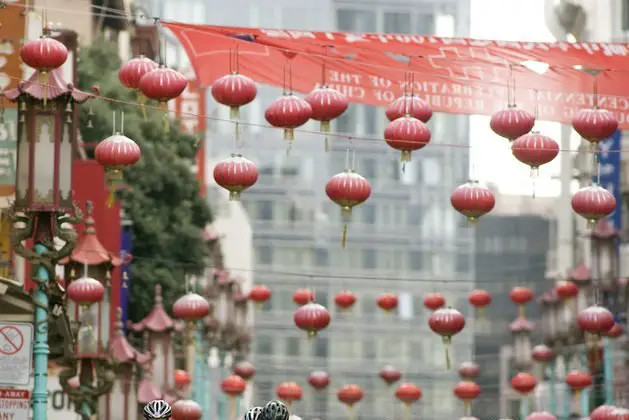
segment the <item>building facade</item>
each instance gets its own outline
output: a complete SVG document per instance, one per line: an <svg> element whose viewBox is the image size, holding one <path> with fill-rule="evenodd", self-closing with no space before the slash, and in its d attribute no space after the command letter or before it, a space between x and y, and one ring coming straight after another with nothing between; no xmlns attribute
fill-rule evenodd
<svg viewBox="0 0 629 420"><path fill-rule="evenodd" d="M383 109L352 104L346 114L338 120L332 130L347 133L356 140L331 139L330 151L325 153L321 136L299 133L289 153L279 131L265 128L264 109L282 93L277 88L258 86L258 99L241 110L242 118L254 126L243 127L242 145L235 142L233 125L218 122L208 127L208 174L213 161L239 152L257 163L260 175L257 185L241 196L253 229L255 283L267 284L273 291L272 299L256 315L252 358L257 370L253 383L253 403L260 403L274 397L276 385L292 379L305 389L304 399L294 405L294 412L302 417L346 418L345 408L335 398L336 389L351 382L362 386L366 395L356 414L362 419L381 418L400 408L377 374L381 367L391 363L403 373L405 380L417 383L425 393L421 403L412 413L427 420L462 414L462 407L453 398L454 372L446 370L442 341L430 332L426 321L430 313L422 307L422 295L435 289L445 294L449 302L467 315L466 297L474 282L474 230L447 204L453 188L468 180L469 150L465 147L447 147L443 144L468 145L468 117L436 114L430 124L433 134L432 145L414 155L412 162L401 168L398 155L383 143L360 138L381 138L386 122ZM190 0L184 8L181 1L154 0L142 6L154 16L191 23L295 29L383 32L463 36L469 33L469 1L322 1L314 3L305 1L235 0L230 2ZM370 200L354 211L346 250L341 249L342 226L339 208L328 200L323 189L329 177L345 169L347 149L353 157L355 168L371 182L373 192ZM334 312L331 327L311 341L293 325L293 292L299 288L313 288L317 301ZM453 341L453 356L456 361L470 360L473 348L473 319L470 326ZM308 388L307 377L312 370L326 370L333 380L329 392L315 394ZM359 301L350 313L339 313L334 309L333 296L346 288L357 295ZM395 315L386 315L375 306L378 294L386 292L398 293L400 305ZM173 42L167 53L170 64L187 67L184 53ZM227 110L210 102L207 113L228 119ZM209 188L210 200L218 200ZM305 129L318 130L313 123Z"/></svg>
<svg viewBox="0 0 629 420"><path fill-rule="evenodd" d="M481 373L477 381L483 391L480 401L473 406L473 415L480 419L503 418L518 418L521 398L515 395L511 398L509 379L516 373L511 367L510 348L512 341L509 325L517 316L517 308L509 298L509 291L516 286L530 287L538 297L548 289L547 273L547 254L553 241L554 221L547 217L552 208L553 199L500 195L497 199L499 204L492 214L485 216L476 228L476 287L488 291L493 295L493 299L482 320L477 323L474 333L474 360L478 363ZM526 307L526 318L538 325L541 311L536 300ZM533 332L532 343L539 344L539 327Z"/></svg>

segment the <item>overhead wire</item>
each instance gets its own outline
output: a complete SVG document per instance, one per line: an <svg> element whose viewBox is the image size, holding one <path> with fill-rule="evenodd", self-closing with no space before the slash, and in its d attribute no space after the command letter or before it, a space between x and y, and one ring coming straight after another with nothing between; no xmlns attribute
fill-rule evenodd
<svg viewBox="0 0 629 420"><path fill-rule="evenodd" d="M278 128L265 124L259 124L250 122L242 121L235 122L232 120L211 115L207 115L187 112L177 112L168 110L169 113L175 113L180 116L203 118L210 121L223 122L233 124L237 123L244 126L278 130ZM319 136L323 135L350 140L371 141L375 141L382 142L382 138L369 137L365 136L358 136L348 133L333 132L323 133L317 130L308 130L301 128L296 128L295 132ZM124 105L134 106L139 108L143 106L148 107L162 112L166 112L163 107L142 104L138 101L125 101L118 99L111 98L98 94L88 93L93 98ZM471 149L470 145L450 143L432 143L430 147L447 147ZM473 83L486 83L504 87L502 83L483 81L476 81ZM569 149L560 149L560 152L576 152L580 150L576 149ZM180 22L173 22L158 18L154 18L159 21L166 22L175 25ZM609 153L619 153L623 151L622 149L615 150L612 149L605 151ZM622 69L605 69L605 71L629 71ZM379 66L391 70L399 70L399 69L388 66ZM107 17L118 18L128 18L115 15ZM331 59L333 57L321 55L321 58ZM12 79L24 82L21 78L12 77ZM25 7L22 5L8 5L16 7ZM56 8L55 11L64 11L65 9ZM412 71L421 75L424 72L418 71ZM457 79L456 77L444 76L446 78ZM361 63L361 65L369 66L369 63ZM565 67L575 71L580 71L570 67ZM187 31L196 29L186 27ZM318 55L310 53L303 53L307 55ZM537 92L545 92L542 90L536 89ZM44 11L45 7L39 7ZM558 68L560 67L554 66L550 68ZM594 150L589 153L596 153Z"/></svg>

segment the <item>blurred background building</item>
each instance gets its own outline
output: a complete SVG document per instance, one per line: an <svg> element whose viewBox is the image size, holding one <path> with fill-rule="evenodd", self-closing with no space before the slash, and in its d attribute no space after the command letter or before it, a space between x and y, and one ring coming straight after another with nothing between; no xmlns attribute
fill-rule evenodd
<svg viewBox="0 0 629 420"><path fill-rule="evenodd" d="M555 222L552 218L552 209L557 198L535 198L531 196L513 196L501 195L496 192L497 206L491 214L486 216L476 228L476 253L475 257L476 277L476 287L490 292L493 296L493 300L482 319L477 320L474 335L474 359L478 364L481 372L477 382L483 390L479 403L473 406L473 415L480 419L501 418L500 404L496 404L508 393L501 386L501 365L511 366L510 360L502 360L509 355L508 348L513 340L508 326L517 316L517 308L509 298L509 291L516 286L530 287L538 297L549 288L546 278L548 252L554 240ZM539 325L541 311L536 300L527 307L527 319ZM505 401L508 417L517 419L521 399L516 397L512 402ZM540 331L538 327L533 334L532 342L537 345ZM506 377L511 378L516 372L509 372Z"/></svg>

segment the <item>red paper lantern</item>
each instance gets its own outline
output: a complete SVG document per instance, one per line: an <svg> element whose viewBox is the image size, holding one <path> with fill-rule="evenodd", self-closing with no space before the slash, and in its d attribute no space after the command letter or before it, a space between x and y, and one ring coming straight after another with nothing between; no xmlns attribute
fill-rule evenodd
<svg viewBox="0 0 629 420"><path fill-rule="evenodd" d="M422 392L420 388L414 384L410 383L404 383L399 385L395 392L396 398L406 405L410 405L420 400L422 396Z"/></svg>
<svg viewBox="0 0 629 420"><path fill-rule="evenodd" d="M237 375L246 381L251 380L254 376L256 372L255 366L249 361L244 360L235 364L233 369L233 373Z"/></svg>
<svg viewBox="0 0 629 420"><path fill-rule="evenodd" d="M513 389L522 394L527 394L531 392L536 388L537 382L536 378L532 375L524 372L520 372L515 375L511 380L511 385Z"/></svg>
<svg viewBox="0 0 629 420"><path fill-rule="evenodd" d="M322 390L328 387L330 382L330 378L328 373L324 371L313 371L308 378L308 383L316 390Z"/></svg>
<svg viewBox="0 0 629 420"><path fill-rule="evenodd" d="M577 317L577 323L582 330L587 333L597 335L603 335L613 327L615 323L613 315L609 310L601 306L594 305L580 311Z"/></svg>
<svg viewBox="0 0 629 420"><path fill-rule="evenodd" d="M200 406L195 401L189 400L180 400L173 403L172 408L172 416L173 420L200 420L202 417L202 411Z"/></svg>
<svg viewBox="0 0 629 420"><path fill-rule="evenodd" d="M187 371L178 369L175 370L174 379L175 385L178 387L184 387L190 385L191 381L191 378Z"/></svg>
<svg viewBox="0 0 629 420"><path fill-rule="evenodd" d="M463 362L460 366L458 371L459 375L462 379L468 380L472 380L476 378L480 375L480 367L476 363L467 361L469 362Z"/></svg>
<svg viewBox="0 0 629 420"><path fill-rule="evenodd" d="M172 311L174 316L187 322L194 322L202 319L208 315L210 311L210 307L208 301L200 295L195 293L189 293L177 299L173 305Z"/></svg>
<svg viewBox="0 0 629 420"><path fill-rule="evenodd" d="M617 204L614 195L604 188L598 185L593 185L582 188L573 195L571 202L572 207L575 212L587 220L590 224L594 224L599 220L611 214L615 209Z"/></svg>
<svg viewBox="0 0 629 420"><path fill-rule="evenodd" d="M512 142L511 149L514 157L521 162L531 167L532 175L536 175L540 166L552 162L558 155L560 150L559 145L556 141L537 132L533 132L519 137Z"/></svg>
<svg viewBox="0 0 629 420"><path fill-rule="evenodd" d="M251 161L238 154L232 154L232 156L217 163L213 171L213 176L216 183L223 188L229 191L229 201L239 201L241 193L252 186L257 182L259 174L256 165Z"/></svg>
<svg viewBox="0 0 629 420"><path fill-rule="evenodd" d="M418 119L410 116L404 116L390 122L385 129L384 134L384 139L391 148L401 151L401 162L408 162L411 158L411 152L417 150L421 149L430 143L431 133L427 125Z"/></svg>
<svg viewBox="0 0 629 420"><path fill-rule="evenodd" d="M390 312L397 308L398 304L398 298L396 294L390 293L383 293L377 298L376 302L377 306L386 312Z"/></svg>
<svg viewBox="0 0 629 420"><path fill-rule="evenodd" d="M68 55L68 50L64 44L48 36L49 32L47 29L41 38L26 42L20 49L20 56L23 62L28 66L42 73L47 73L60 67L66 62Z"/></svg>
<svg viewBox="0 0 629 420"><path fill-rule="evenodd" d="M560 298L568 300L576 297L579 291L577 286L574 282L570 281L560 281L555 288L556 293Z"/></svg>
<svg viewBox="0 0 629 420"><path fill-rule="evenodd" d="M445 305L446 301L444 296L439 293L435 292L433 293L429 293L424 297L423 302L424 307L433 311L441 308Z"/></svg>
<svg viewBox="0 0 629 420"><path fill-rule="evenodd" d="M427 102L415 94L406 93L396 99L388 105L385 114L389 122L408 115L419 120L424 123L427 123L431 118L433 113L431 108Z"/></svg>
<svg viewBox="0 0 629 420"><path fill-rule="evenodd" d="M242 395L242 394L246 388L246 381L239 376L235 375L231 375L221 380L221 388L224 393L231 397L236 397Z"/></svg>
<svg viewBox="0 0 629 420"><path fill-rule="evenodd" d="M305 97L305 101L309 104L312 110L311 118L320 122L320 130L325 136L325 151L328 151L328 134L330 131L330 121L342 115L347 110L349 103L345 95L333 88L326 86L316 88Z"/></svg>
<svg viewBox="0 0 629 420"><path fill-rule="evenodd" d="M148 98L165 104L167 102L180 96L184 91L188 84L187 78L179 72L169 68L162 66L147 73L141 78L138 86L141 92Z"/></svg>
<svg viewBox="0 0 629 420"><path fill-rule="evenodd" d="M71 281L66 290L67 297L80 306L89 306L95 303L101 302L105 293L105 288L101 282L91 277L84 276Z"/></svg>
<svg viewBox="0 0 629 420"><path fill-rule="evenodd" d="M106 138L97 144L94 150L94 158L100 165L104 167L106 180L110 192L108 200L109 205L113 204L114 194L117 187L121 182L123 178L123 170L127 167L131 166L138 162L141 157L141 149L133 140L123 135L117 133Z"/></svg>
<svg viewBox="0 0 629 420"><path fill-rule="evenodd" d="M572 120L572 125L574 129L579 135L592 144L595 151L598 143L612 136L619 126L615 114L604 109L596 108L582 109L575 114Z"/></svg>
<svg viewBox="0 0 629 420"><path fill-rule="evenodd" d="M529 288L517 286L511 290L509 297L510 296L511 301L518 305L524 305L528 303L532 300L534 296L533 291Z"/></svg>
<svg viewBox="0 0 629 420"><path fill-rule="evenodd" d="M345 404L351 408L354 405L361 401L364 397L364 393L361 387L357 385L352 384L346 385L339 389L337 393L337 397L339 401Z"/></svg>
<svg viewBox="0 0 629 420"><path fill-rule="evenodd" d="M534 128L535 119L533 115L528 112L518 108L514 104L506 109L495 112L492 116L490 122L490 128L498 135L512 141L530 132Z"/></svg>
<svg viewBox="0 0 629 420"><path fill-rule="evenodd" d="M453 392L456 397L463 402L466 407L468 407L474 399L478 398L481 394L481 390L479 386L475 383L471 381L461 381L454 387Z"/></svg>
<svg viewBox="0 0 629 420"><path fill-rule="evenodd" d="M302 306L306 304L314 301L315 297L313 291L309 289L297 289L293 294L293 300L297 305Z"/></svg>
<svg viewBox="0 0 629 420"><path fill-rule="evenodd" d="M389 386L400 380L402 376L401 372L397 369L391 365L387 365L382 368L379 373L380 378Z"/></svg>
<svg viewBox="0 0 629 420"><path fill-rule="evenodd" d="M299 127L308 122L312 115L312 109L309 103L295 95L291 93L286 93L271 104L265 111L265 117L268 123L275 127L284 129L284 139L290 141L294 141L294 129Z"/></svg>
<svg viewBox="0 0 629 420"><path fill-rule="evenodd" d="M327 182L325 191L329 199L341 207L341 215L345 220L342 239L342 247L345 247L347 238L347 223L352 214L352 209L366 201L371 196L371 186L367 180L353 170L349 169L335 175Z"/></svg>
<svg viewBox="0 0 629 420"><path fill-rule="evenodd" d="M566 384L575 392L579 392L591 386L593 382L592 376L588 373L583 371L573 370L566 375L565 380Z"/></svg>
<svg viewBox="0 0 629 420"><path fill-rule="evenodd" d="M525 420L557 420L555 416L547 412L533 412L527 416Z"/></svg>
<svg viewBox="0 0 629 420"><path fill-rule="evenodd" d="M211 91L212 95L217 102L230 108L230 119L235 120L240 120L240 107L244 106L252 102L257 97L257 88L255 82L247 76L237 73L230 73L216 80L213 85Z"/></svg>
<svg viewBox="0 0 629 420"><path fill-rule="evenodd" d="M297 383L293 382L284 382L277 386L276 391L277 397L290 405L294 402L301 400L303 393L302 389Z"/></svg>
<svg viewBox="0 0 629 420"><path fill-rule="evenodd" d="M616 407L612 405L601 405L593 410L590 414L589 419L592 420L613 420L613 413Z"/></svg>
<svg viewBox="0 0 629 420"><path fill-rule="evenodd" d="M480 185L477 181L471 181L456 188L450 198L451 204L455 210L467 217L469 223L474 223L482 216L490 212L495 207L495 197L492 191L485 187Z"/></svg>
<svg viewBox="0 0 629 420"><path fill-rule="evenodd" d="M144 56L140 56L130 60L126 63L122 64L118 72L118 76L119 80L124 87L131 89L138 90L139 88L141 78L148 73L158 68L159 66L156 62Z"/></svg>
<svg viewBox="0 0 629 420"><path fill-rule="evenodd" d="M451 364L448 346L450 345L452 337L460 332L465 327L465 319L461 313L452 308L444 308L434 311L427 321L432 331L442 336L442 338L445 348L446 365L449 370Z"/></svg>
<svg viewBox="0 0 629 420"><path fill-rule="evenodd" d="M329 325L331 318L329 311L323 306L317 303L311 302L299 307L295 312L293 317L295 325L299 328L306 331L309 337L315 336L319 331L324 329Z"/></svg>
<svg viewBox="0 0 629 420"><path fill-rule="evenodd" d="M624 332L623 326L618 323L615 323L614 326L605 333L603 334L607 337L613 339L620 337Z"/></svg>
<svg viewBox="0 0 629 420"><path fill-rule="evenodd" d="M487 292L488 291L478 289L473 291L469 293L468 298L469 303L473 306L478 309L482 309L489 305L492 301L492 297L491 293Z"/></svg>
<svg viewBox="0 0 629 420"><path fill-rule="evenodd" d="M532 351L532 356L534 360L538 362L545 363L549 362L555 359L555 353L551 348L544 344L540 344L535 346Z"/></svg>
<svg viewBox="0 0 629 420"><path fill-rule="evenodd" d="M263 285L255 285L250 291L248 297L249 299L259 305L263 304L271 298L272 292L267 286Z"/></svg>
<svg viewBox="0 0 629 420"><path fill-rule="evenodd" d="M335 305L341 310L347 310L351 309L356 302L357 298L352 292L348 291L342 291L338 293L334 296Z"/></svg>

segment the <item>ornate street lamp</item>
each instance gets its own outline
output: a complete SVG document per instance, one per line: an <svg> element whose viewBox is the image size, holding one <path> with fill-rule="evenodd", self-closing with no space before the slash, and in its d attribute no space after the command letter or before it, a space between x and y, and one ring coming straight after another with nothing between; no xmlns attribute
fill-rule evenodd
<svg viewBox="0 0 629 420"><path fill-rule="evenodd" d="M16 253L31 263L31 278L37 286L32 297L37 307L35 313L33 418L37 420L47 419L48 324L49 316L49 282L54 281L55 266L59 260L69 255L76 242L76 234L71 224L80 221L80 212L75 209L72 198L72 163L76 153L77 117L75 106L88 100L93 95L79 91L63 80L63 73L60 67L67 61L68 51L63 44L51 38L49 29L45 29L42 38L25 43L19 52L23 62L37 71L32 76L16 88L4 92L2 96L18 104L18 123L16 196L11 212L14 218L14 229L12 233L12 243ZM62 248L56 251L53 243L55 236L65 242ZM27 239L34 239L34 249L28 249L24 244Z"/></svg>

